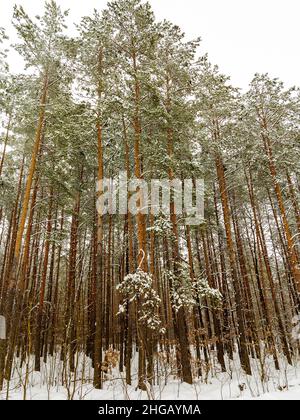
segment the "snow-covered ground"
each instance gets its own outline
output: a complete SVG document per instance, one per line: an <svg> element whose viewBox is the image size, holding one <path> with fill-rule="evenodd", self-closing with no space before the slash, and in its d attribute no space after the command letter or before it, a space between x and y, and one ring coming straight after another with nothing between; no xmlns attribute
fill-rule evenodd
<svg viewBox="0 0 300 420"><path fill-rule="evenodd" d="M70 376L65 374L59 361L51 359L42 368L41 373L33 371L32 366L28 366L26 379L26 373L24 367L21 372L16 366L14 370L14 378L0 394L0 399L57 400L75 399L88 400L207 400L235 399L237 400L246 399L275 400L300 400L300 365L293 367L281 360L281 371L275 371L272 360L266 359L263 371L264 378L262 382L262 369L254 359L252 362L253 376L248 376L243 373L238 364L232 361L227 361L227 372L223 373L219 371L217 365L211 367L211 371L206 378L197 381L192 385L182 383L168 372L161 374L159 383L149 388L147 392L142 392L135 387L126 385L123 376L114 368L104 383L103 390L94 389L92 383L92 370L88 359L80 362L81 367L80 374ZM62 376L67 379L67 386L60 386ZM83 383L81 377L85 378Z"/></svg>

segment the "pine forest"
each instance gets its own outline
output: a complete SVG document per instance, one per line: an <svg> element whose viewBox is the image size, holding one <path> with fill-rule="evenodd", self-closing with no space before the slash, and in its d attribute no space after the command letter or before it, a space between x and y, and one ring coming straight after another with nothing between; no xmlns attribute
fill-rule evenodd
<svg viewBox="0 0 300 420"><path fill-rule="evenodd" d="M300 90L266 74L254 74L247 90L237 89L201 49L201 38L188 40L181 28L168 21L156 19L149 3L139 0L116 0L76 22L76 36L70 36L67 28L68 12L52 0L47 0L42 15L32 16L20 5L14 7L12 23L18 36L17 42L11 43L4 27L0 30L0 399L32 399L39 392L47 399L55 399L59 394L64 399L199 399L208 390L219 398L257 397L266 392L274 391L281 395L296 382L288 376L299 368L300 327ZM153 211L147 207L151 199L150 183L154 180L184 185L194 200L197 181L203 180L203 215L191 224L191 208L184 205L180 214L175 207L176 188L170 191L168 204ZM12 49L24 62L17 73L10 71L7 56ZM104 200L105 193L115 188L117 195ZM139 180L136 189L126 187L131 179ZM121 174L125 177L125 185L115 181ZM122 211L113 211L121 202L126 204ZM141 194L145 183L149 186L147 194ZM105 187L103 179L108 179L111 185Z"/></svg>

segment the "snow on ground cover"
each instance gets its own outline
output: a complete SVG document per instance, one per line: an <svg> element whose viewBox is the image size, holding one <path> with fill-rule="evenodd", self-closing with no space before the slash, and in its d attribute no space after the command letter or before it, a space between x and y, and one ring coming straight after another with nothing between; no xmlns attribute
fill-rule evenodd
<svg viewBox="0 0 300 420"><path fill-rule="evenodd" d="M300 400L300 365L293 367L281 360L281 371L276 371L273 366L274 364L270 358L265 361L264 374L264 380L261 381L262 370L256 361L252 360L253 376L244 375L237 362L227 360L227 372L223 373L219 371L215 365L213 369L213 377L210 373L205 379L195 381L192 386L179 381L169 372L162 372L159 383L149 388L147 392L143 392L125 384L124 375L119 373L117 369L113 370L105 382L102 390L94 389L92 383L92 370L89 359L80 360L80 368L75 376L64 373L60 362L56 359L49 359L48 364L43 364L41 372L33 372L32 364L28 365L28 376L26 381L26 373L24 367L21 372L15 363L13 380L0 393L0 399L16 400L20 399L35 400L64 400L68 399L83 400L210 400L244 399L277 400ZM60 385L62 376L67 379L65 387ZM84 377L84 382L80 379Z"/></svg>

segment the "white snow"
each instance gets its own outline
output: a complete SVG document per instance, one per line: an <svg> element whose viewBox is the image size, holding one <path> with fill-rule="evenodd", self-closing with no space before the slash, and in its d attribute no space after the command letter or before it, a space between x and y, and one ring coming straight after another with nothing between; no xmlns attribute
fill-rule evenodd
<svg viewBox="0 0 300 420"><path fill-rule="evenodd" d="M300 400L300 366L292 367L281 361L281 371L274 370L272 359L266 359L264 365L265 380L261 381L261 368L256 361L252 359L253 376L244 375L237 362L227 360L227 372L223 373L219 371L213 359L210 372L201 380L196 380L193 385L179 382L169 371L164 371L161 365L161 373L158 384L148 388L147 392L142 392L134 386L127 386L124 379L124 373L120 374L117 368L112 369L105 382L102 390L95 390L92 384L92 369L88 358L80 355L77 374L63 375L67 378L67 385L61 387L62 366L58 358L49 359L47 365L43 363L41 372L33 372L32 361L27 365L28 377L26 383L26 369L19 370L15 364L13 380L0 393L0 399L16 400L20 399L37 400L64 400L68 399L83 400L212 400L246 400L250 399L271 400ZM136 375L132 380L136 386Z"/></svg>

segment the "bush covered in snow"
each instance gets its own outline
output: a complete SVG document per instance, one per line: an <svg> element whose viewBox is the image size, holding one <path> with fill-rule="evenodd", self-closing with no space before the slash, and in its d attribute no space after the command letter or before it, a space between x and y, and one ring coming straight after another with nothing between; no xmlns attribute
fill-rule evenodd
<svg viewBox="0 0 300 420"><path fill-rule="evenodd" d="M200 277L193 281L190 276L188 269L188 266L181 265L177 273L170 270L165 270L164 274L170 283L171 289L171 293L172 307L177 313L181 307L185 307L187 310L191 311L194 306L204 298L209 298L213 304L218 304L222 299L222 295L218 289L210 287L206 279Z"/></svg>
<svg viewBox="0 0 300 420"><path fill-rule="evenodd" d="M124 278L123 282L118 285L117 289L123 297L123 301L119 308L119 314L125 312L128 305L134 302L137 302L138 319L139 323L145 326L151 330L163 333L164 331L161 327L161 321L158 315L158 311L161 300L153 287L153 279L151 275L139 269L135 273L129 274Z"/></svg>

